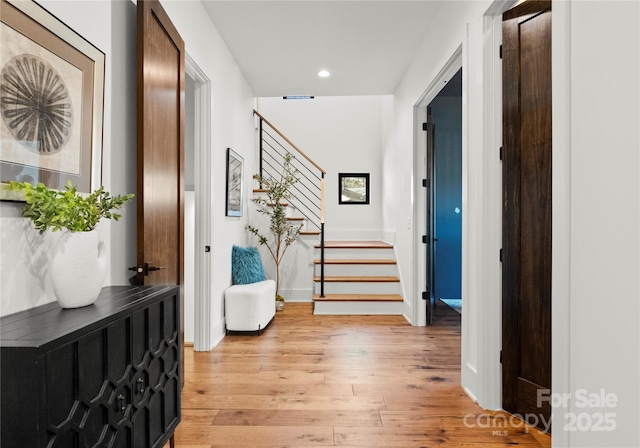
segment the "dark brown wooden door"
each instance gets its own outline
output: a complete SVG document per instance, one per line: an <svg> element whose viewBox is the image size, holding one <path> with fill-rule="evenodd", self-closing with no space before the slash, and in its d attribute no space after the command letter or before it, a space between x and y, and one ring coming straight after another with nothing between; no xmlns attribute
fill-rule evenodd
<svg viewBox="0 0 640 448"><path fill-rule="evenodd" d="M528 1L505 13L503 17L503 290L503 406L505 410L524 416L528 414L549 418L550 406L537 406L538 391L551 389L551 214L552 210L551 185L552 113L551 78L551 1Z"/></svg>
<svg viewBox="0 0 640 448"><path fill-rule="evenodd" d="M139 273L139 283L151 284L183 285L183 241L184 227L183 223L184 121L184 86L185 80L184 59L184 44L180 36L157 0L138 1L137 11L138 17L138 153L137 258Z"/></svg>
<svg viewBox="0 0 640 448"><path fill-rule="evenodd" d="M137 56L138 60L137 113L137 249L138 283L150 285L183 285L184 273L184 179L185 53L183 41L158 0L139 0L137 4ZM184 308L183 291L181 287L180 314L181 318L180 341L181 359L184 359ZM181 362L180 376L184 382L184 367Z"/></svg>

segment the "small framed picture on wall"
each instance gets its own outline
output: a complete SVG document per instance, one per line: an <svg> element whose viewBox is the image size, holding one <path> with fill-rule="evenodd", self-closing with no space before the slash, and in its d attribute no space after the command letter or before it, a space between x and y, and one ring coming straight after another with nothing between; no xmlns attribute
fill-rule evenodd
<svg viewBox="0 0 640 448"><path fill-rule="evenodd" d="M243 158L236 153L231 148L227 148L227 171L226 175L227 179L226 186L226 207L225 216L241 217L243 213Z"/></svg>
<svg viewBox="0 0 640 448"><path fill-rule="evenodd" d="M339 173L339 204L362 204L366 205L370 204L370 177L369 173Z"/></svg>

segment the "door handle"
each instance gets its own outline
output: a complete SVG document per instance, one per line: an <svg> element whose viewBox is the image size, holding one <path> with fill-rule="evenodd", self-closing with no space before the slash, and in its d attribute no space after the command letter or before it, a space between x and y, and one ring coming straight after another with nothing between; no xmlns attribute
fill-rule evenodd
<svg viewBox="0 0 640 448"><path fill-rule="evenodd" d="M151 271L155 271L167 269L166 267L160 267L152 266L148 263L145 263L145 269L147 272Z"/></svg>
<svg viewBox="0 0 640 448"><path fill-rule="evenodd" d="M150 263L146 262L141 266L137 266L129 267L128 270L136 272L140 275L148 276L150 271L155 271L167 269L167 267L160 267L152 266Z"/></svg>

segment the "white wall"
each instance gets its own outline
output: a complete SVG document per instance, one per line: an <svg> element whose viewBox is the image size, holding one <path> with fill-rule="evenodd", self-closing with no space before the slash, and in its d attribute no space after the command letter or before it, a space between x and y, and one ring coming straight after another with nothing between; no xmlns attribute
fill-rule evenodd
<svg viewBox="0 0 640 448"><path fill-rule="evenodd" d="M285 100L281 98L259 98L258 103L258 111L304 152L326 170L326 234L328 239L351 239L382 238L382 200L381 157L383 133L382 118L385 97L377 96L355 96L351 97L318 97L312 100ZM371 205L338 205L338 174L340 173L370 173Z"/></svg>
<svg viewBox="0 0 640 448"><path fill-rule="evenodd" d="M617 1L603 2L575 1L570 3L554 2L554 192L553 339L553 387L555 392L573 394L568 406L554 410L561 417L554 428L554 446L585 447L640 447L640 389L640 288L638 283L640 268L640 50L640 3ZM585 414L611 413L616 426L613 431L591 431L559 432L571 413L578 416ZM616 407L580 407L574 396L579 389L598 394L602 390L617 397Z"/></svg>
<svg viewBox="0 0 640 448"><path fill-rule="evenodd" d="M212 82L212 118L211 127L213 226L212 269L211 346L224 336L222 292L230 283L230 256L232 244L244 244L246 237L244 227L246 216L242 218L224 218L225 184L225 151L229 146L245 158L245 172L253 173L253 94L200 2L190 1L162 1L163 5L185 42L186 50ZM103 164L103 185L113 193L135 192L136 137L135 132L136 94L135 49L136 5L128 1L44 1L44 6L60 19L106 53L106 74ZM25 220L19 216L19 205L4 202L0 204L1 268L1 313L5 315L51 301L53 297L46 276L49 247L55 238L41 237L30 230ZM111 250L111 266L105 284L126 284L129 273L126 268L135 264L135 204L130 204L122 221L101 223L99 230Z"/></svg>

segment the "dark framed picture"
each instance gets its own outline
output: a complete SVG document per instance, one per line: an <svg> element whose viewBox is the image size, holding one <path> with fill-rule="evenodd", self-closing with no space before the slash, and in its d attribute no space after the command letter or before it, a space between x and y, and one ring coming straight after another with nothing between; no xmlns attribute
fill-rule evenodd
<svg viewBox="0 0 640 448"><path fill-rule="evenodd" d="M339 173L338 177L339 183L339 204L370 204L370 177L369 173Z"/></svg>
<svg viewBox="0 0 640 448"><path fill-rule="evenodd" d="M243 213L243 158L236 153L231 148L227 148L227 162L226 185L226 205L225 216L241 217Z"/></svg>
<svg viewBox="0 0 640 448"><path fill-rule="evenodd" d="M1 0L2 14L0 22L0 140L0 200L24 200L24 196L15 195L8 187L9 181L41 182L54 189L62 189L69 179L81 192L89 193L100 186L101 180L105 55L99 50L35 2L20 0Z"/></svg>

